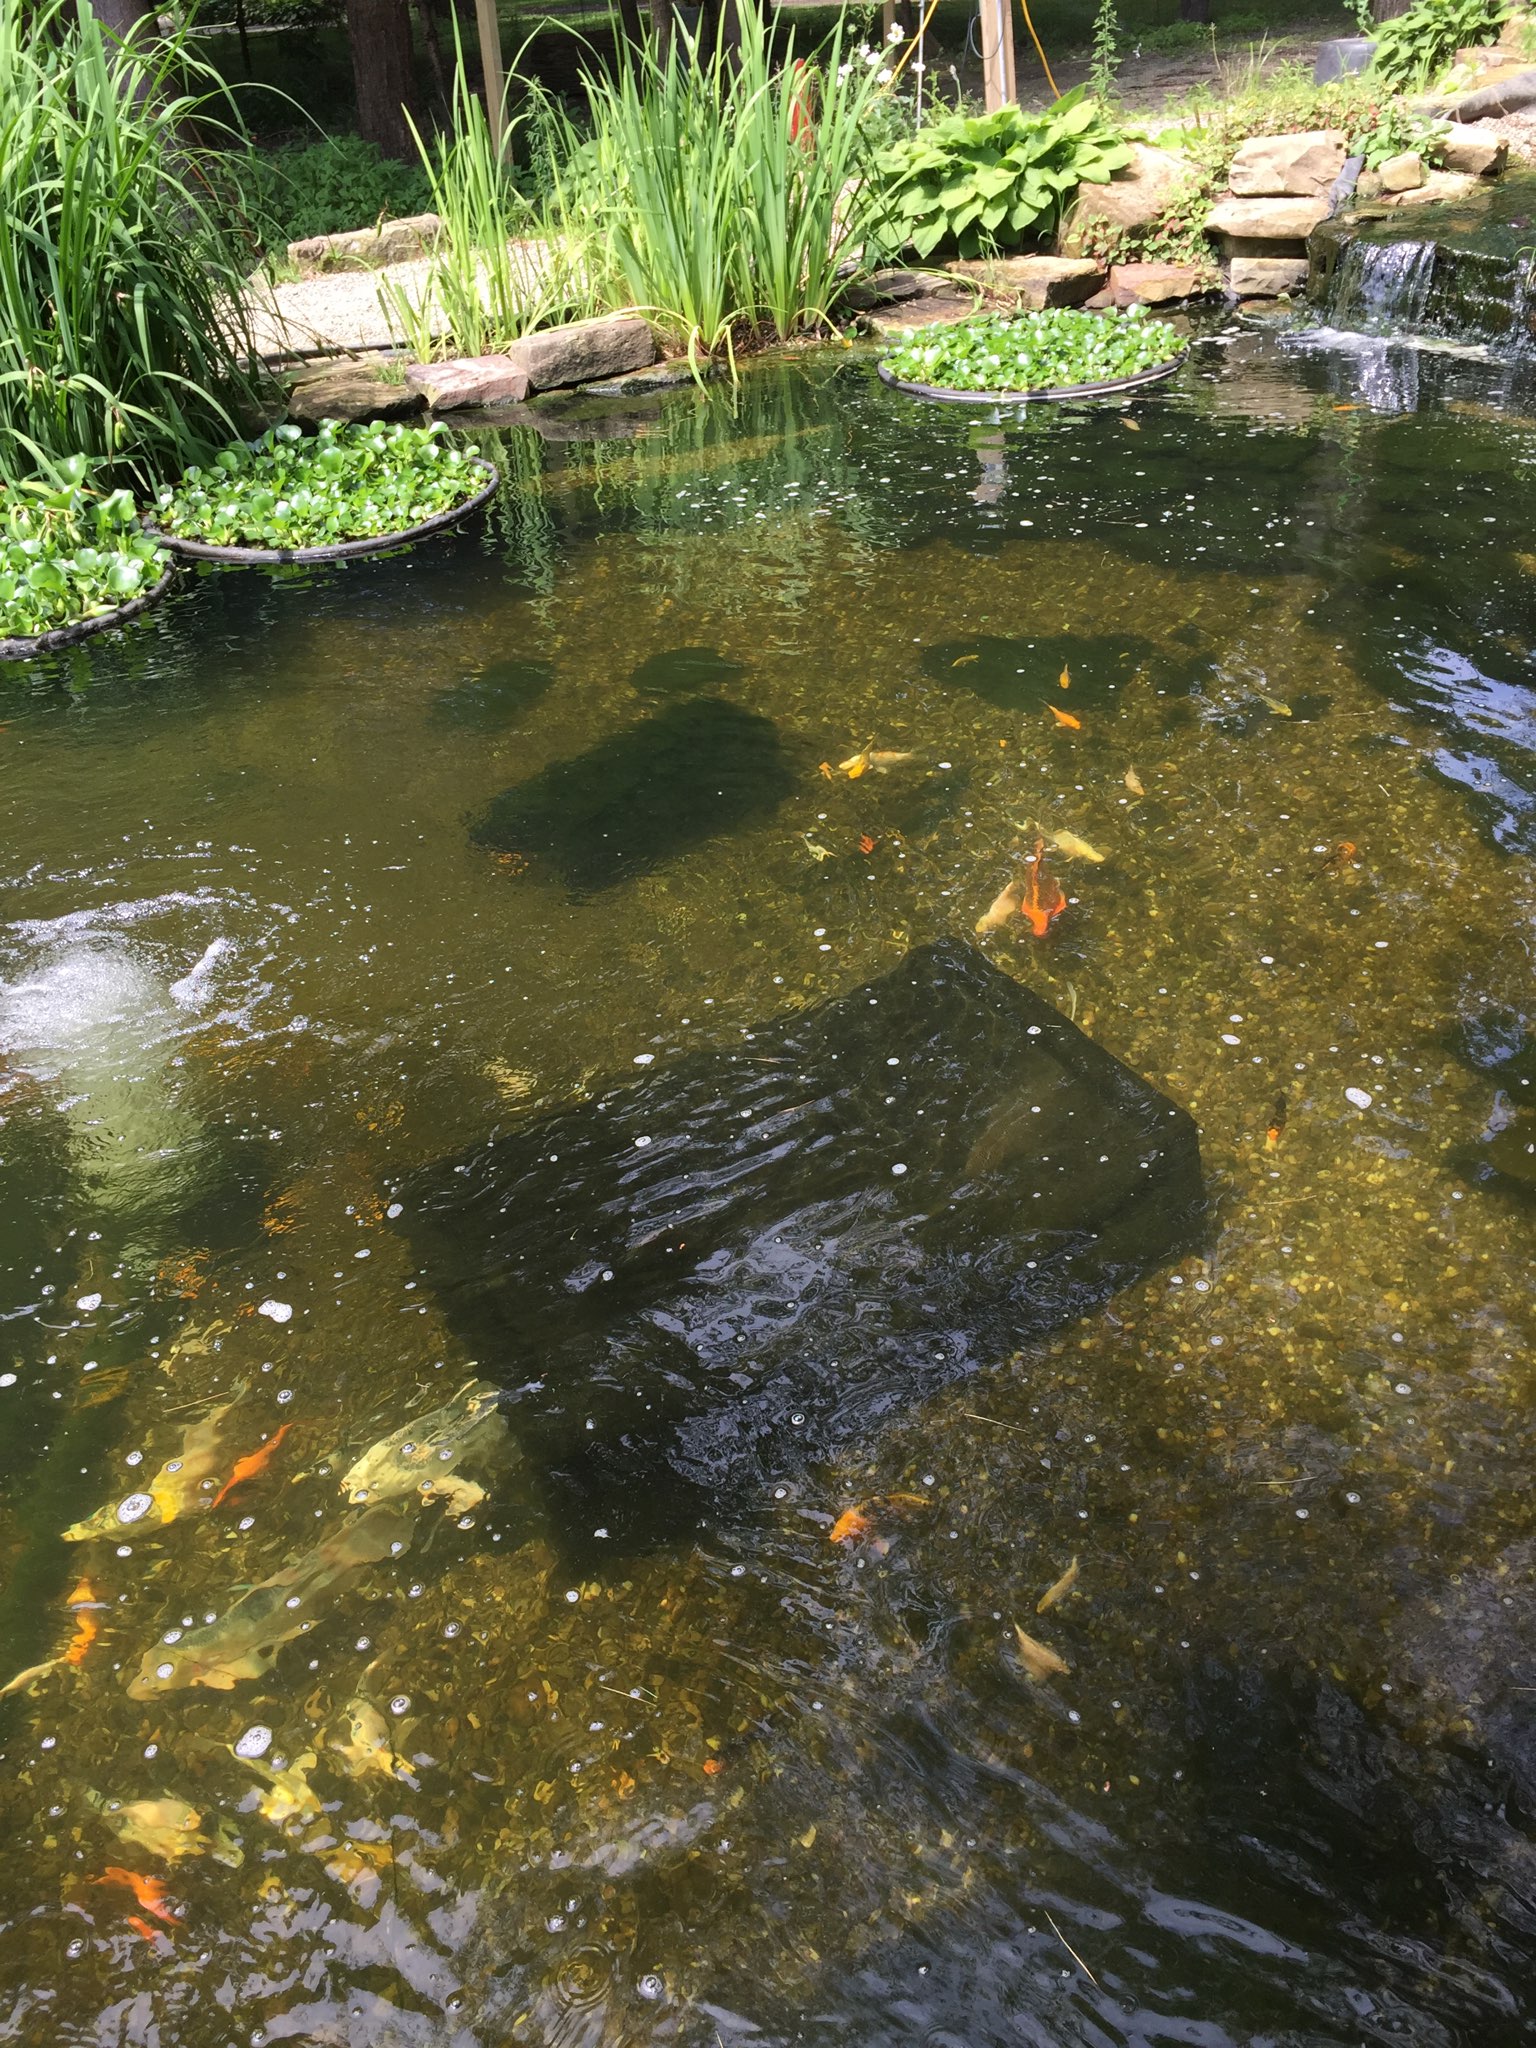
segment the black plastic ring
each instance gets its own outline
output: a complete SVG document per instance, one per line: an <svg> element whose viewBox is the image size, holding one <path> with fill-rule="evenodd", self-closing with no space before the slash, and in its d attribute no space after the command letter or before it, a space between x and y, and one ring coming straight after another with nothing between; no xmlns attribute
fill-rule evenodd
<svg viewBox="0 0 1536 2048"><path fill-rule="evenodd" d="M490 479L476 494L412 527L388 535L368 537L326 546L286 549L264 549L220 546L175 535L149 523L144 531L185 559L235 566L269 566L337 561L381 552L411 543L462 520L487 503L499 485L499 471L490 462L476 456L471 463Z"/></svg>

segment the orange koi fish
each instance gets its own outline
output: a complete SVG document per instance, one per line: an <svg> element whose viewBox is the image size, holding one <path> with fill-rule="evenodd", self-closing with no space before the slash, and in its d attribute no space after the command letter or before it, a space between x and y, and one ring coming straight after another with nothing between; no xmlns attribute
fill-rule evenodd
<svg viewBox="0 0 1536 2048"><path fill-rule="evenodd" d="M1053 717L1060 726L1076 731L1081 730L1081 720L1074 715L1053 704L1048 707Z"/></svg>
<svg viewBox="0 0 1536 2048"><path fill-rule="evenodd" d="M1035 937L1043 938L1066 906L1066 899L1054 876L1044 867L1045 842L1043 838L1037 838L1019 910L1027 920Z"/></svg>
<svg viewBox="0 0 1536 2048"><path fill-rule="evenodd" d="M1342 840L1333 847L1322 863L1321 872L1325 874L1336 874L1355 865L1358 848L1356 844L1347 840Z"/></svg>
<svg viewBox="0 0 1536 2048"><path fill-rule="evenodd" d="M100 1875L89 1880L90 1884L119 1886L131 1891L137 1904L148 1913L170 1925L177 1925L177 1916L168 1902L168 1894L164 1881L156 1877L143 1875L120 1866L107 1866ZM143 1923L130 1916L129 1924L146 1933L146 1938L154 1939L155 1930L145 1928Z"/></svg>
<svg viewBox="0 0 1536 2048"><path fill-rule="evenodd" d="M89 1584L83 1580L77 1584L67 1603L76 1623L75 1632L59 1661L77 1667L83 1660L89 1648L100 1632L100 1626L92 1610L98 1603Z"/></svg>
<svg viewBox="0 0 1536 2048"><path fill-rule="evenodd" d="M1059 678L1059 687L1065 690L1070 687L1070 670L1068 665L1065 664Z"/></svg>
<svg viewBox="0 0 1536 2048"><path fill-rule="evenodd" d="M264 1469L292 1425L284 1422L273 1436L255 1450L237 1460L229 1478L213 1498L210 1507L216 1508L232 1490Z"/></svg>

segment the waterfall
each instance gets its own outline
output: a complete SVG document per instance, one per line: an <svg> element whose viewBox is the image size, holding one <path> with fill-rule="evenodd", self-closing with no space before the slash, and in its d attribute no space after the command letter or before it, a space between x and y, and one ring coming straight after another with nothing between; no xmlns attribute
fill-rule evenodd
<svg viewBox="0 0 1536 2048"><path fill-rule="evenodd" d="M1493 221L1443 217L1443 209L1423 207L1404 217L1384 219L1378 214L1341 214L1321 224L1311 239L1311 295L1328 327L1386 339L1426 338L1527 353L1536 345L1536 253L1526 214ZM1529 202L1531 184L1521 181Z"/></svg>
<svg viewBox="0 0 1536 2048"><path fill-rule="evenodd" d="M1379 334L1425 332L1437 254L1435 243L1409 240L1384 243L1355 239L1344 244L1331 276L1325 315L1332 326Z"/></svg>

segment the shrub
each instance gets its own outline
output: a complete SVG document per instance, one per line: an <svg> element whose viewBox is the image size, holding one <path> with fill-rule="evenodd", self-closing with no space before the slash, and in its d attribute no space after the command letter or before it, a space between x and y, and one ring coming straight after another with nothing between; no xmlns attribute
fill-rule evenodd
<svg viewBox="0 0 1536 2048"><path fill-rule="evenodd" d="M1050 233L1081 182L1107 183L1113 172L1130 162L1130 151L1094 101L1079 87L1041 114L1029 115L1010 103L982 117L949 116L881 154L876 167L897 244L909 241L923 259L944 244L967 256L978 256L995 246L1017 245L1026 235Z"/></svg>
<svg viewBox="0 0 1536 2048"><path fill-rule="evenodd" d="M161 489L154 515L164 533L217 545L264 549L318 547L401 532L473 496L486 480L466 451L448 441L446 428L324 423L312 439L290 424L271 429L255 444L237 444L218 451L208 466L194 465L174 488Z"/></svg>
<svg viewBox="0 0 1536 2048"><path fill-rule="evenodd" d="M1115 381L1174 361L1186 344L1167 324L1147 318L1140 309L1105 316L1073 310L1051 309L1010 319L988 316L943 329L912 332L885 358L884 368L904 381L959 391L1024 393Z"/></svg>
<svg viewBox="0 0 1536 2048"><path fill-rule="evenodd" d="M55 470L75 453L106 462L122 477L146 480L171 472L235 432L254 393L240 295L250 251L211 186L209 157L187 139L230 111L216 80L198 65L181 36L121 45L104 34L92 10L67 0L0 0L0 473L10 479Z"/></svg>
<svg viewBox="0 0 1536 2048"><path fill-rule="evenodd" d="M118 609L153 586L169 557L139 530L133 500L126 490L98 493L86 486L89 465L82 456L59 462L59 483L28 482L11 487L0 501L0 638L30 638Z"/></svg>
<svg viewBox="0 0 1536 2048"><path fill-rule="evenodd" d="M291 241L373 225L383 218L395 218L428 210L430 185L421 165L395 162L358 136L344 136L274 149L231 152L222 167L234 196L264 249L281 250Z"/></svg>
<svg viewBox="0 0 1536 2048"><path fill-rule="evenodd" d="M1378 81L1397 91L1416 92L1425 90L1451 62L1457 49L1482 43L1494 37L1511 10L1504 0L1416 0L1407 12L1378 26L1371 70Z"/></svg>

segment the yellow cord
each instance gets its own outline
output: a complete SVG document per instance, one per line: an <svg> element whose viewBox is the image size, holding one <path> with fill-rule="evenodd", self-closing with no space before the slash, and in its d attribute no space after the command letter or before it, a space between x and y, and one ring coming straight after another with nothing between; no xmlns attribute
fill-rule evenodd
<svg viewBox="0 0 1536 2048"><path fill-rule="evenodd" d="M938 4L938 0L929 0L929 5L916 33L892 70L892 76L887 85L888 91L895 84L907 62L919 45Z"/></svg>
<svg viewBox="0 0 1536 2048"><path fill-rule="evenodd" d="M1062 97L1056 82L1030 15L1028 0L1021 0L1025 22L1043 67L1048 82L1053 93L1058 98Z"/></svg>

